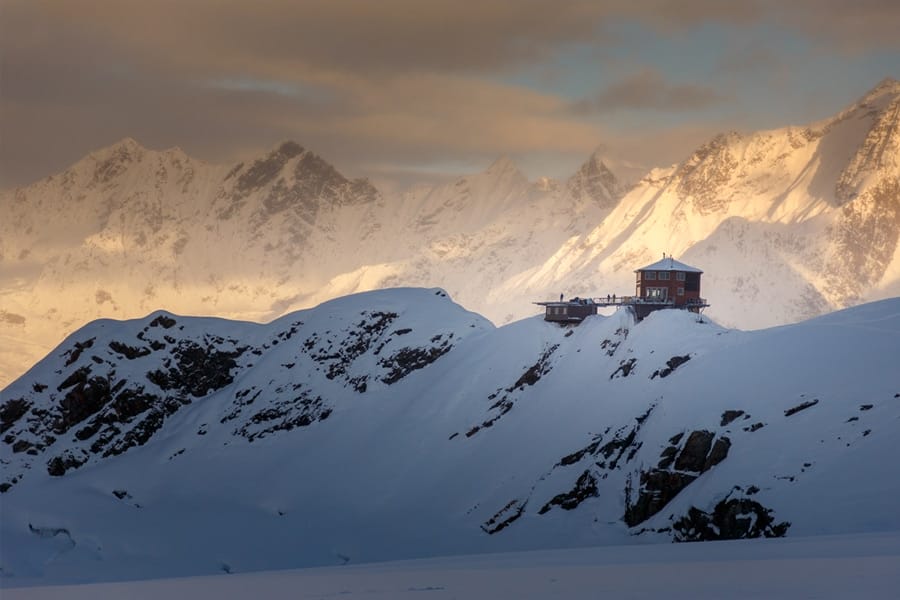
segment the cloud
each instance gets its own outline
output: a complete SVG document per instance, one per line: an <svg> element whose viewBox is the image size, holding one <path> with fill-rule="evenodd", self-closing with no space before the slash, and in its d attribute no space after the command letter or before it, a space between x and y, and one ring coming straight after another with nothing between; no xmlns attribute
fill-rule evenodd
<svg viewBox="0 0 900 600"><path fill-rule="evenodd" d="M611 112L619 110L693 111L702 110L721 103L728 99L716 89L707 86L694 84L676 84L668 82L661 74L654 70L645 69L639 72L629 75L592 96L573 103L572 108L576 114L585 114Z"/></svg>
<svg viewBox="0 0 900 600"><path fill-rule="evenodd" d="M25 183L62 169L92 149L131 135L150 147L182 146L190 154L219 163L236 160L292 137L355 174L363 174L365 163L415 168L442 161L475 161L497 155L533 152L586 153L611 135L596 117L625 109L698 115L698 110L720 106L732 90L706 82L669 80L648 64L639 64L632 74L577 102L550 86L568 49L587 47L598 65L611 56L622 36L612 35L623 22L636 23L664 39L713 22L731 29L776 26L821 44L858 52L871 48L898 48L900 6L896 2L823 0L774 1L664 0L559 0L482 0L476 3L453 0L306 0L301 2L268 0L0 0L0 187ZM512 84L517 75L539 71L549 76L539 85ZM731 64L746 67L769 56L733 57ZM748 48L762 39L756 33L744 39Z"/></svg>

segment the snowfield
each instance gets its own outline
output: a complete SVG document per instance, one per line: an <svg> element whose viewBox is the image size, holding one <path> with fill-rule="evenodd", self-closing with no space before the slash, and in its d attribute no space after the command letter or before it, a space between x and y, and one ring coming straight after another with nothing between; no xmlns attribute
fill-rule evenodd
<svg viewBox="0 0 900 600"><path fill-rule="evenodd" d="M699 544L609 547L469 556L297 570L89 585L6 589L3 596L9 600L92 600L98 598L127 598L135 600L215 598L241 600L248 597L314 599L335 597L366 600L436 599L494 600L500 598L532 599L661 598L693 600L731 598L895 599L900 581L900 532L771 540L748 540Z"/></svg>
<svg viewBox="0 0 900 600"><path fill-rule="evenodd" d="M552 585L610 584L633 583L636 594L675 589L683 576L713 598L726 580L748 582L748 595L805 584L811 595L896 582L900 473L892 463L900 430L900 298L883 300L792 325L750 332L731 330L682 310L659 311L637 324L626 309L567 328L533 317L499 327L454 303L443 289L397 288L341 298L264 325L158 312L130 321L98 320L77 331L0 395L0 584L6 588L232 574L242 577L139 584L133 592L187 594L195 586L268 586L297 585L327 593L423 593L468 597L491 593L491 572L518 597L549 597ZM466 555L460 559L369 566L365 563ZM672 541L707 541L781 537L754 542L671 545ZM342 568L248 576L252 572L334 566ZM821 582L806 574L827 569ZM85 588L100 593L121 588ZM551 549L595 548L547 553Z"/></svg>

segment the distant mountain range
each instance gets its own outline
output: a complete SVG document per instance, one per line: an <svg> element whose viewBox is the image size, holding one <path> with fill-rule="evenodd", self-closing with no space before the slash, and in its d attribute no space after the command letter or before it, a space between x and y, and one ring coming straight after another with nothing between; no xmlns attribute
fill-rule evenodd
<svg viewBox="0 0 900 600"><path fill-rule="evenodd" d="M290 314L267 325L157 313L131 321L100 320L83 327L0 395L0 586L154 578L528 549L892 531L900 529L900 478L891 463L900 429L900 299L882 300L794 325L750 332L725 329L682 310L658 311L637 324L626 310L567 328L533 316L499 328L451 301L442 289L393 289L355 295Z"/></svg>
<svg viewBox="0 0 900 600"><path fill-rule="evenodd" d="M501 324L535 313L531 301L566 295L592 296L633 293L633 271L667 252L704 270L703 294L713 304L708 313L723 324L749 329L787 323L864 301L900 294L900 82L887 79L837 116L814 124L743 135L729 133L718 136L669 169L655 169L638 181L626 181L597 153L566 181L530 181L505 157L486 170L445 185L416 187L403 195L387 197L365 180L350 180L314 153L290 141L257 159L226 167L204 164L176 149L152 152L129 139L89 155L60 174L0 196L0 388L19 375L70 332L97 317L131 318L162 308L178 312L263 321L349 293L395 286L441 286L464 305Z"/></svg>

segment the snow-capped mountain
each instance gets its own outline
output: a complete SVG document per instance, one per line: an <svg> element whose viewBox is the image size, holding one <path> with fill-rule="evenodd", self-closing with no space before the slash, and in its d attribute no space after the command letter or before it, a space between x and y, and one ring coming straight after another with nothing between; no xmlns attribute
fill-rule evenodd
<svg viewBox="0 0 900 600"><path fill-rule="evenodd" d="M585 296L588 290L633 290L633 270L667 251L705 270L704 294L713 304L709 314L733 326L752 328L790 322L872 298L893 296L900 291L900 81L886 80L838 116L806 127L791 127L744 136L733 132L718 136L673 168L654 170L626 195L597 227L578 238L542 265L538 265L503 284L506 295L518 289L532 296L553 288L572 289Z"/></svg>
<svg viewBox="0 0 900 600"><path fill-rule="evenodd" d="M345 297L264 325L158 312L130 321L98 320L78 330L35 367L0 393L0 503L0 573L12 583L130 579L524 549L735 538L795 536L897 530L900 524L896 503L900 480L889 464L900 424L900 299L883 300L786 327L747 332L726 329L682 310L659 311L637 324L625 309L566 328L535 317L499 327L453 303L442 289L395 289Z"/></svg>
<svg viewBox="0 0 900 600"><path fill-rule="evenodd" d="M533 314L531 301L566 295L630 294L634 284L632 271L667 252L705 271L703 295L711 300L710 315L731 327L754 328L787 323L868 300L900 295L900 83L887 79L837 116L817 123L743 135L732 132L718 136L669 169L655 169L632 185L631 170L596 153L567 181L529 181L508 157L499 159L485 171L439 186L419 186L401 195L386 197L365 180L350 180L320 157L290 141L261 157L228 168L204 164L176 149L156 152L128 140L88 156L63 173L0 197L0 387L22 372L79 325L98 317L132 318L161 307L177 312L263 321L343 295L401 285L445 287L459 302L501 324Z"/></svg>
<svg viewBox="0 0 900 600"><path fill-rule="evenodd" d="M441 280L464 282L465 298L475 302L506 277L542 260L569 236L585 230L609 210L616 184L600 163L586 173L577 198L570 198L558 184L540 186L530 183L509 158L498 160L485 171L436 188L420 187L390 202L365 180L348 180L322 158L289 141L256 160L226 169L193 161L176 148L156 153L128 140L94 153L62 174L0 196L5 217L0 223L0 264L4 281L0 319L0 386L35 362L61 335L101 315L127 319L157 308L261 321L272 319L293 308L312 305L346 293L403 283L428 285ZM485 265L481 274L472 274L472 264ZM532 221L540 213L541 227Z"/></svg>

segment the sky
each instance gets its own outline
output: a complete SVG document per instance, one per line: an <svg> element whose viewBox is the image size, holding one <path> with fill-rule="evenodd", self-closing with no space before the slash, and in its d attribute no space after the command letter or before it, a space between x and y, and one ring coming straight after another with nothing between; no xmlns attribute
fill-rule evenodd
<svg viewBox="0 0 900 600"><path fill-rule="evenodd" d="M886 77L900 78L900 3L895 0L800 0L784 1L654 0L478 0L301 0L0 0L0 189L24 185L63 170L89 152L130 136L153 150L178 146L193 157L223 165L258 156L288 138L319 154L348 176L365 176L385 185L402 185L482 170L500 155L511 156L530 177L568 177L596 149L612 159L650 167L677 163L713 135L726 130L750 131L811 122L835 114Z"/></svg>

